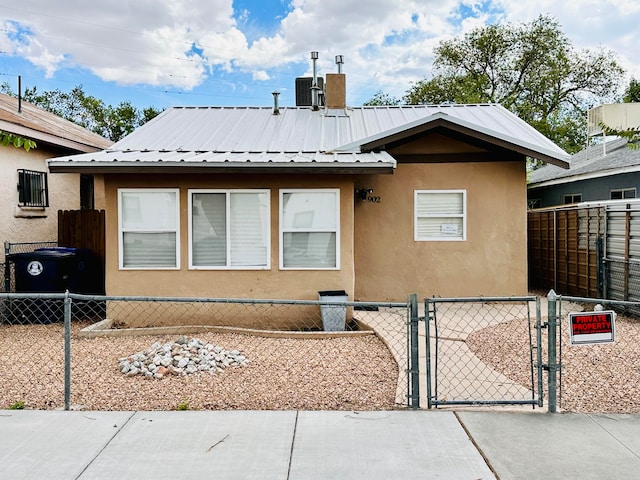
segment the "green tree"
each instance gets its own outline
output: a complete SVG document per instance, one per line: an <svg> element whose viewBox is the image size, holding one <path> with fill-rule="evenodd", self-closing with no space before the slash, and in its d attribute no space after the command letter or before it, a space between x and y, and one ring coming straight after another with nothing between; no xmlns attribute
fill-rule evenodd
<svg viewBox="0 0 640 480"><path fill-rule="evenodd" d="M640 82L633 77L630 81L629 85L626 89L623 96L623 102L628 103L636 102L640 102Z"/></svg>
<svg viewBox="0 0 640 480"><path fill-rule="evenodd" d="M40 93L36 87L26 88L22 96L24 100L59 116L113 141L117 141L130 133L136 128L158 115L162 111L152 107L138 109L128 101L122 101L117 106L107 105L101 100L86 94L81 85L75 87L69 92L64 92L58 89L47 91ZM0 88L3 93L16 96L8 84L4 83Z"/></svg>
<svg viewBox="0 0 640 480"><path fill-rule="evenodd" d="M624 71L618 64L613 53L602 48L595 51L586 50L576 51L556 20L542 15L532 22L516 25L492 25L476 28L463 37L441 42L435 51L433 78L414 83L405 94L404 101L408 104L442 103L446 102L465 103L499 103L523 119L570 153L580 150L586 142L586 111L593 106L615 97L618 93Z"/></svg>
<svg viewBox="0 0 640 480"><path fill-rule="evenodd" d="M393 106L401 104L401 99L392 96L382 91L378 91L371 99L363 103L364 106Z"/></svg>

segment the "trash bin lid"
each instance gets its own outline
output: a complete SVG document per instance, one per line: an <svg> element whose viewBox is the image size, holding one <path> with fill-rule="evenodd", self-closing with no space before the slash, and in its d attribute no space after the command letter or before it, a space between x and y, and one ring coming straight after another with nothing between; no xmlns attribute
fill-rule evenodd
<svg viewBox="0 0 640 480"><path fill-rule="evenodd" d="M326 290L324 291L318 291L319 296L347 296L347 292L343 290Z"/></svg>

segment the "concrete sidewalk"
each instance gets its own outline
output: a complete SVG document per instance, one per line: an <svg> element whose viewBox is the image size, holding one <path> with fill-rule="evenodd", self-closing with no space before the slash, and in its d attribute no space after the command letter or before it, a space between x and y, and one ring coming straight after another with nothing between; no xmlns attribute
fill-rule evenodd
<svg viewBox="0 0 640 480"><path fill-rule="evenodd" d="M192 478L304 480L325 479L368 479L433 478L475 480L480 479L637 478L640 471L640 416L523 413L519 412L384 411L378 412L318 411L211 411L154 412L4 411L0 412L0 479L159 479Z"/></svg>

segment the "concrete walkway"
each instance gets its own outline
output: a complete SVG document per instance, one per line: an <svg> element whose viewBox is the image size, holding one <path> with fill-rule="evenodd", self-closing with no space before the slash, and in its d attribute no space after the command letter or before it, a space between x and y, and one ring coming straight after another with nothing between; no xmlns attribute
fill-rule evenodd
<svg viewBox="0 0 640 480"><path fill-rule="evenodd" d="M328 411L211 411L155 412L3 411L0 416L0 478L16 480L45 478L49 480L217 478L228 480L236 479L291 480L440 478L449 480L508 479L636 479L640 470L640 416L624 415L541 414L514 412L389 411L371 412Z"/></svg>

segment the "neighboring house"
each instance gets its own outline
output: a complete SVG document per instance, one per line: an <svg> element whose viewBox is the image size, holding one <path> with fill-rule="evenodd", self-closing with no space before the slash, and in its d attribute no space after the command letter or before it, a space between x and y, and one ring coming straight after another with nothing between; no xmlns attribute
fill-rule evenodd
<svg viewBox="0 0 640 480"><path fill-rule="evenodd" d="M73 173L50 176L45 160L53 156L93 152L109 147L112 142L81 127L33 105L0 93L0 130L36 142L37 148L27 151L12 145L0 146L0 206L0 241L25 242L57 241L57 211L84 208L104 208L104 189L101 177L95 179L91 173L83 174Z"/></svg>
<svg viewBox="0 0 640 480"><path fill-rule="evenodd" d="M526 156L567 167L568 154L498 104L346 108L344 74L326 74L325 104L301 107L274 108L189 107L169 109L103 152L57 157L48 161L51 172L104 175L106 204L106 293L110 295L316 299L319 290L346 290L352 299L372 301L405 300L410 292L424 296L514 295L527 293Z"/></svg>
<svg viewBox="0 0 640 480"><path fill-rule="evenodd" d="M529 174L528 195L529 208L539 208L584 202L620 200L640 197L640 150L630 149L625 139L616 139L602 144L593 145L572 156L570 170L566 170L553 165L546 165Z"/></svg>

